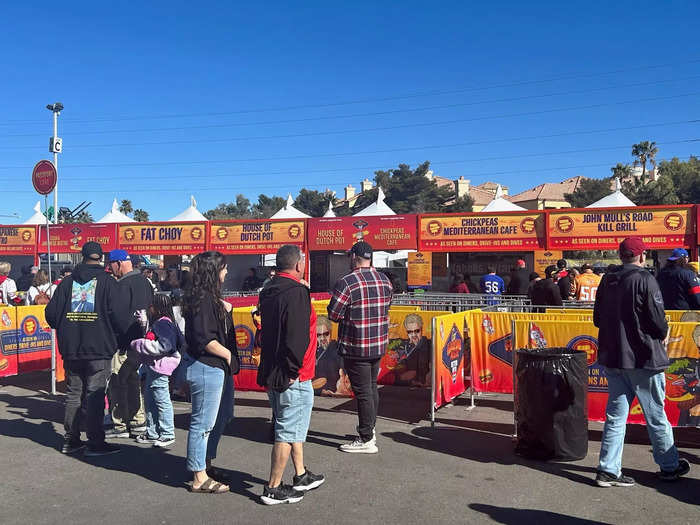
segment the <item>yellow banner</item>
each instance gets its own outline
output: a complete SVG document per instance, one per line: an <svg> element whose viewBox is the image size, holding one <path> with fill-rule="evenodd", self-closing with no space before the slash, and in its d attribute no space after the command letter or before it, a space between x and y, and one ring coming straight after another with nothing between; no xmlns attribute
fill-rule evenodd
<svg viewBox="0 0 700 525"><path fill-rule="evenodd" d="M612 210L568 211L550 211L548 222L549 246L556 249L593 249L603 246L617 247L621 241L630 236L641 236L648 247L660 247L690 245L693 235L693 227L691 217L691 207L650 207L646 208L620 208Z"/></svg>
<svg viewBox="0 0 700 525"><path fill-rule="evenodd" d="M431 252L409 252L407 263L407 285L410 287L430 287L432 284L432 256Z"/></svg>
<svg viewBox="0 0 700 525"><path fill-rule="evenodd" d="M119 225L119 247L131 253L150 254L172 254L195 253L206 251L206 223L128 223Z"/></svg>
<svg viewBox="0 0 700 525"><path fill-rule="evenodd" d="M421 250L432 251L448 251L466 248L484 251L495 249L506 249L520 248L532 250L544 247L544 217L542 213L534 212L533 213L492 215L486 214L478 214L466 216L452 215L430 216L421 216L419 246Z"/></svg>
<svg viewBox="0 0 700 525"><path fill-rule="evenodd" d="M275 253L282 245L287 244L304 245L305 225L304 221L297 220L295 221L263 221L232 223L228 222L215 222L211 224L210 243L212 249L226 253Z"/></svg>
<svg viewBox="0 0 700 525"><path fill-rule="evenodd" d="M557 261L563 258L563 252L560 250L536 250L534 253L534 272L538 273L540 277L545 278L545 269L551 265L556 265Z"/></svg>
<svg viewBox="0 0 700 525"><path fill-rule="evenodd" d="M34 255L36 246L36 226L0 226L0 254L11 255Z"/></svg>

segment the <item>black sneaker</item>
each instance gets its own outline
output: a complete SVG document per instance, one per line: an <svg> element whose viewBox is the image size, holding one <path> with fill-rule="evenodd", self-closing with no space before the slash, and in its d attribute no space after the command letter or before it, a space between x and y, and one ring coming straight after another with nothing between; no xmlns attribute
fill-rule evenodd
<svg viewBox="0 0 700 525"><path fill-rule="evenodd" d="M280 484L278 487L272 488L266 485L264 486L264 490L260 500L267 505L273 505L287 503L297 503L303 499L304 494L294 489L288 485Z"/></svg>
<svg viewBox="0 0 700 525"><path fill-rule="evenodd" d="M97 445L88 445L84 453L84 456L91 457L101 456L113 454L120 452L121 448L119 446L107 443L102 443Z"/></svg>
<svg viewBox="0 0 700 525"><path fill-rule="evenodd" d="M301 491L308 491L314 489L318 487L325 482L325 477L321 474L314 474L306 467L305 473L300 476L294 476L292 485L294 490Z"/></svg>
<svg viewBox="0 0 700 525"><path fill-rule="evenodd" d="M71 454L83 449L87 444L79 439L76 440L72 439L66 439L63 444L61 451L64 454Z"/></svg>
<svg viewBox="0 0 700 525"><path fill-rule="evenodd" d="M666 471L662 470L657 474L661 480L668 481L675 481L690 471L690 465L688 461L684 459L679 459L679 463L677 468L672 471Z"/></svg>
<svg viewBox="0 0 700 525"><path fill-rule="evenodd" d="M635 480L631 477L620 474L620 476L616 477L606 472L599 471L595 479L596 484L600 487L610 487L614 486L629 487L635 485Z"/></svg>

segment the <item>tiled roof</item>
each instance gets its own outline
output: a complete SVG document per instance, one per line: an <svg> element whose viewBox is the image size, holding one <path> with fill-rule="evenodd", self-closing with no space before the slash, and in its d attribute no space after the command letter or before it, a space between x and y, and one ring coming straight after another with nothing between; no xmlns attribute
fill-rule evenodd
<svg viewBox="0 0 700 525"><path fill-rule="evenodd" d="M576 176L557 183L547 183L541 184L533 188L520 193L511 197L510 200L515 203L527 201L538 200L565 201L564 194L573 193L580 184L581 180L586 177Z"/></svg>

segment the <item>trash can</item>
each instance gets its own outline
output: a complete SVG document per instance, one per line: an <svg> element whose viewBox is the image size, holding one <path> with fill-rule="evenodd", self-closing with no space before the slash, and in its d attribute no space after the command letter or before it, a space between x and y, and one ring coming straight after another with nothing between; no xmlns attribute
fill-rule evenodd
<svg viewBox="0 0 700 525"><path fill-rule="evenodd" d="M515 394L514 403L517 436L516 453L529 458L544 460L577 460L586 457L588 448L587 394L588 372L586 352L561 348L545 348L541 349L521 349L516 351L515 376Z"/></svg>

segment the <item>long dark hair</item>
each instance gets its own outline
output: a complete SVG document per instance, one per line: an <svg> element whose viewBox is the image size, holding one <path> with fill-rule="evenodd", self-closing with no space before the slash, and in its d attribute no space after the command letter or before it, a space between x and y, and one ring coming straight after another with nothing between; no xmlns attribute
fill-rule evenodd
<svg viewBox="0 0 700 525"><path fill-rule="evenodd" d="M151 314L151 322L154 322L163 317L168 317L171 321L175 322L172 306L173 306L171 297L167 294L163 293L156 293L153 298L150 314Z"/></svg>
<svg viewBox="0 0 700 525"><path fill-rule="evenodd" d="M213 299L216 305L217 311L221 320L225 319L225 311L222 303L221 284L219 277L220 272L226 267L226 260L224 255L217 251L209 251L196 255L191 262L190 273L191 279L187 284L184 295L184 308L185 312L191 315L195 315L199 312L202 302L206 299Z"/></svg>

